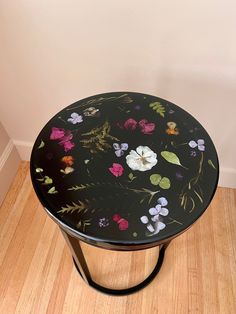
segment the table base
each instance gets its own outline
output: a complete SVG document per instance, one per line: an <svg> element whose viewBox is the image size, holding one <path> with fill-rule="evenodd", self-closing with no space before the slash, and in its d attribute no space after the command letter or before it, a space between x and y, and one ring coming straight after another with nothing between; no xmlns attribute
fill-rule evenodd
<svg viewBox="0 0 236 314"><path fill-rule="evenodd" d="M164 243L159 246L159 254L157 262L151 274L140 283L134 286L128 288L122 289L113 289L100 285L93 280L89 271L82 249L80 245L79 240L73 237L63 230L61 229L64 237L72 252L74 264L77 270L82 278L88 285L97 290L101 292L106 294L119 296L122 295L126 295L131 294L140 290L149 284L155 277L159 272L161 268L164 259L165 251L168 246L170 242Z"/></svg>

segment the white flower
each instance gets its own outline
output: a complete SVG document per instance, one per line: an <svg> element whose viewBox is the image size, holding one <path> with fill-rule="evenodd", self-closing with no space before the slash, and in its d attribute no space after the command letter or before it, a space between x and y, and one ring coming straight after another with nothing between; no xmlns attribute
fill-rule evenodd
<svg viewBox="0 0 236 314"><path fill-rule="evenodd" d="M133 170L145 171L149 170L154 166L157 164L157 154L152 151L149 147L145 146L139 146L136 148L136 152L135 150L131 150L129 154L129 155L126 156L126 161L128 166Z"/></svg>

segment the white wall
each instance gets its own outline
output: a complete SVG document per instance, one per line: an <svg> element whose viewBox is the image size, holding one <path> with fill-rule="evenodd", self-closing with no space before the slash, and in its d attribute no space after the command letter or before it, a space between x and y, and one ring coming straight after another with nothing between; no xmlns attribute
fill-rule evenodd
<svg viewBox="0 0 236 314"><path fill-rule="evenodd" d="M146 92L165 98L183 107L195 116L205 126L212 137L218 150L222 169L221 185L236 187L235 143L236 111L236 2L232 0L200 0L196 1L182 0L176 1L160 0L128 0L124 1L86 0L65 1L61 0L1 0L0 5L0 31L1 35L0 64L1 70L0 95L0 117L6 129L15 142L23 158L27 158L32 144L37 134L47 120L61 108L81 98L101 92L123 90Z"/></svg>

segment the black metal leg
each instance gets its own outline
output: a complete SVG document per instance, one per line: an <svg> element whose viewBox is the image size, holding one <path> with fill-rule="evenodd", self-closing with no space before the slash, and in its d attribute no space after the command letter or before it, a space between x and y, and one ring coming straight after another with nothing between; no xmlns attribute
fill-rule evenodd
<svg viewBox="0 0 236 314"><path fill-rule="evenodd" d="M63 235L72 253L73 259L76 265L76 267L79 272L81 276L84 280L86 282L90 285L91 280L92 281L90 273L85 259L83 254L82 249L80 245L79 240L65 232L62 228L60 228Z"/></svg>
<svg viewBox="0 0 236 314"><path fill-rule="evenodd" d="M158 259L156 265L150 275L143 281L137 285L129 288L123 289L112 289L104 287L98 284L92 280L87 264L80 245L79 240L71 236L62 229L61 230L64 237L72 252L74 263L76 268L83 279L92 287L101 292L112 295L125 295L133 293L143 288L149 284L155 277L158 273L162 265L164 258L165 251L168 246L170 242L168 242L159 246L159 254Z"/></svg>

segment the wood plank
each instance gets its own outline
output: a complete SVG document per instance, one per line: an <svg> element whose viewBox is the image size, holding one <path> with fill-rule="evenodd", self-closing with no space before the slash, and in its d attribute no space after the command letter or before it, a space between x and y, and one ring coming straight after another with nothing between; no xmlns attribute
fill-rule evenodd
<svg viewBox="0 0 236 314"><path fill-rule="evenodd" d="M164 314L207 313L226 314L236 313L236 190L223 188L219 188L209 208L193 227L173 241L168 248L163 266L158 276L151 284L141 291L133 295L120 297L113 297L102 294L89 287L82 281L73 264L69 250L57 226L46 214L39 202L30 183L28 163L22 163L15 180L0 210L0 235L1 239L0 260L0 313L8 314L15 313L54 313L109 314L113 313L124 314L128 313L135 314L157 313ZM83 244L84 249L93 275L98 282L111 287L125 287L135 284L149 274L155 264L157 256L157 248L136 252L114 252L100 249Z"/></svg>

